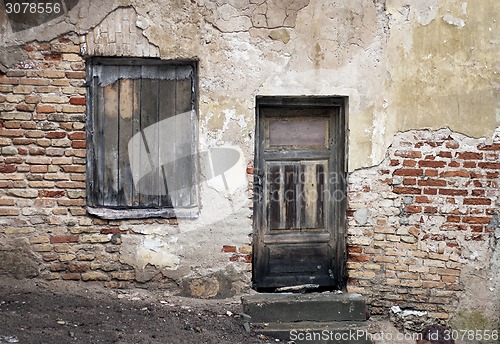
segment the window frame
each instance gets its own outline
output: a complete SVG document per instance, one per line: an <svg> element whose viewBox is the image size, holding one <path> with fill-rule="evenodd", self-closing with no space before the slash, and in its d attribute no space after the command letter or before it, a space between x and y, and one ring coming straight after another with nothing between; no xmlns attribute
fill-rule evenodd
<svg viewBox="0 0 500 344"><path fill-rule="evenodd" d="M198 150L199 142L198 121L199 117L198 106L198 65L196 60L163 60L150 58L108 57L92 57L87 60L86 104L87 108L86 133L86 166L87 170L86 185L86 208L88 213L103 219L121 219L164 218L187 218L191 219L198 218L200 210L199 175L199 163ZM195 201L194 205L187 207L170 206L156 207L139 206L117 207L101 205L93 206L90 198L95 190L92 184L95 180L96 162L96 153L98 136L95 132L95 105L93 101L94 93L99 92L98 88L94 88L94 67L99 66L180 66L183 65L191 66L193 70L191 95L192 107L194 118L191 122L191 127L193 139L191 143L191 150L193 169L192 197Z"/></svg>

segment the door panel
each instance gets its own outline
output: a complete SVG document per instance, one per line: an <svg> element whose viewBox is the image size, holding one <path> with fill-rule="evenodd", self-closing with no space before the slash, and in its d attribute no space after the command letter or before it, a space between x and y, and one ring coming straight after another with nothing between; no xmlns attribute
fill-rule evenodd
<svg viewBox="0 0 500 344"><path fill-rule="evenodd" d="M327 160L313 160L311 161L285 162L270 161L265 163L265 192L267 205L268 225L269 231L282 230L325 230L325 217L327 212L325 198L328 198L327 188L325 175L328 171Z"/></svg>
<svg viewBox="0 0 500 344"><path fill-rule="evenodd" d="M345 184L340 176L344 175L343 111L340 106L330 104L316 105L314 101L301 106L258 106L256 143L254 217L255 232L254 241L253 281L255 289L264 289L305 284L314 284L332 289L341 289L345 282L345 232L344 228L345 196L335 200L331 195L338 195L338 191L345 191Z"/></svg>

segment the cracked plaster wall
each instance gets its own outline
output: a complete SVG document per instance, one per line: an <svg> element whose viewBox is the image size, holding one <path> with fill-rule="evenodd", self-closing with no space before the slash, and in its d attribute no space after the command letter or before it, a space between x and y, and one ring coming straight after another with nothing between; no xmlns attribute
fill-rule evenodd
<svg viewBox="0 0 500 344"><path fill-rule="evenodd" d="M429 0L414 2L405 0L369 1L268 0L194 1L157 1L125 0L91 4L89 0L81 0L73 10L47 24L20 32L9 32L3 10L1 40L2 46L10 47L34 40L49 40L65 32L100 34L109 23L130 25L130 36L143 41L136 49L117 49L102 37L96 39L94 48L83 52L90 55L158 56L164 59L195 59L200 61L200 113L203 126L202 144L210 145L228 141L242 146L248 157L252 154L255 95L313 95L336 94L349 96L349 169L353 170L380 163L396 132L412 129L449 127L453 130L476 137L489 137L499 120L498 37L498 16L500 4L494 0L475 2L452 0L443 1ZM2 60L7 65L24 58L23 53L5 48ZM119 7L128 7L120 11L114 11Z"/></svg>
<svg viewBox="0 0 500 344"><path fill-rule="evenodd" d="M4 8L0 12L0 61L6 68L26 59L26 52L16 47L31 41L49 41L69 31L80 35L82 55L87 56L145 56L166 59L189 59L199 61L200 150L219 145L235 145L241 148L244 164L253 160L255 95L341 95L349 97L349 131L348 164L351 171L381 163L397 132L413 129L450 127L454 131L476 137L491 137L500 120L498 46L498 18L500 3L495 0L470 2L455 0L424 0L416 2L407 0L368 1L360 0L293 0L169 1L121 0L97 2L82 0L69 13L41 26L18 32L9 31ZM194 270L225 265L219 248L226 243L248 243L250 209L244 207L241 193L236 212L218 223L213 215L198 222L207 226L201 230L188 225L167 233L144 234L136 225L129 229L139 237L123 239L123 263L129 263L132 259L145 270L149 262L141 260L145 255L137 250L149 234L154 241L148 247L168 246L171 253L166 261L156 261L156 257L149 257L174 278L185 275ZM230 196L207 184L204 188L209 205L228 204ZM193 246L191 236L204 232ZM108 35L110 30L115 30L114 40ZM144 279L151 278L146 270Z"/></svg>

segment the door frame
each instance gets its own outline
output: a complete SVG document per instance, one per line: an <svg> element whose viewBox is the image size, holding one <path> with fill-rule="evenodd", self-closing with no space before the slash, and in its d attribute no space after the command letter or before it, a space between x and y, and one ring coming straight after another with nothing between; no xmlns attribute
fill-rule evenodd
<svg viewBox="0 0 500 344"><path fill-rule="evenodd" d="M346 240L347 232L346 228L347 196L347 158L346 154L347 140L347 114L348 98L343 96L256 96L256 112L255 139L253 203L253 246L252 269L252 287L258 291L269 291L269 288L263 287L256 280L256 276L265 262L263 255L264 243L263 239L265 229L263 224L264 208L264 202L260 202L260 193L263 189L263 183L261 148L265 143L265 136L261 131L262 120L261 108L286 108L307 110L307 108L339 108L338 115L333 119L334 127L330 137L331 143L331 159L339 167L335 170L341 173L342 178L336 178L335 189L341 190L343 196L333 209L333 217L331 221L333 228L331 241L337 268L332 272L334 283L327 289L336 290L345 290L347 279L347 251Z"/></svg>

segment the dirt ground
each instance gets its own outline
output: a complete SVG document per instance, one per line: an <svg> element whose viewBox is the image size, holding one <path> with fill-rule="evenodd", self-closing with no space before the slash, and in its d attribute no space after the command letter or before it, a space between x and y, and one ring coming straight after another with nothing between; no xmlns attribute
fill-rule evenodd
<svg viewBox="0 0 500 344"><path fill-rule="evenodd" d="M149 291L140 289L126 290L117 290L105 289L101 285L86 283L33 280L17 280L1 276L0 281L0 344L11 343L61 344L66 343L118 343L122 344L159 343L163 344L190 343L230 343L259 344L275 342L271 339L259 338L259 334L249 333L244 330L239 298L216 300L203 300L169 296L161 291Z"/></svg>

